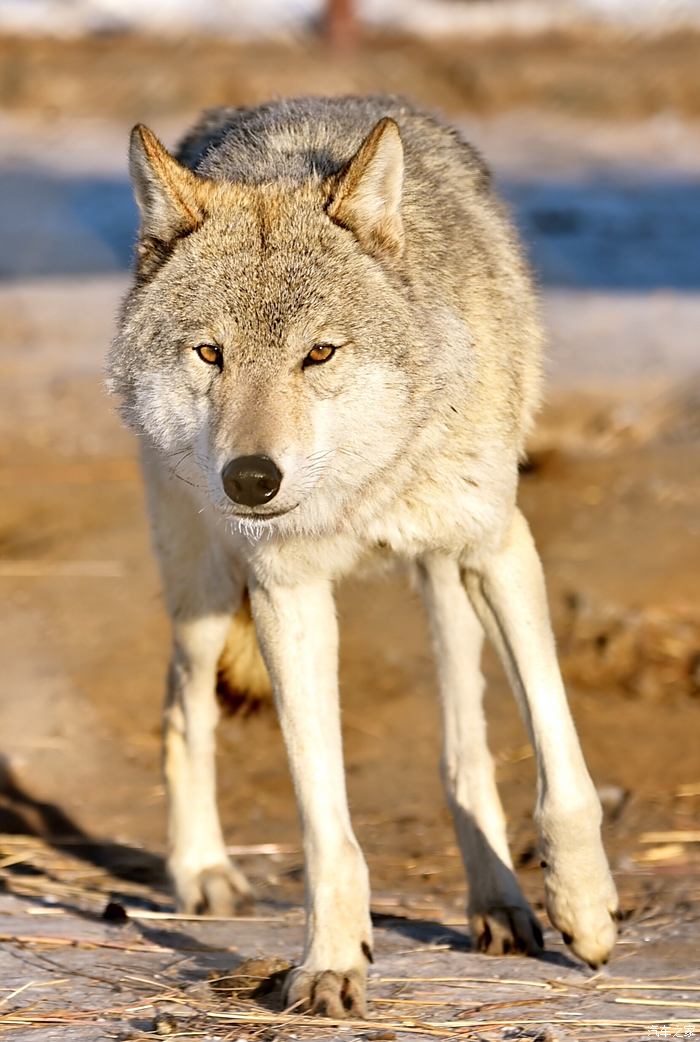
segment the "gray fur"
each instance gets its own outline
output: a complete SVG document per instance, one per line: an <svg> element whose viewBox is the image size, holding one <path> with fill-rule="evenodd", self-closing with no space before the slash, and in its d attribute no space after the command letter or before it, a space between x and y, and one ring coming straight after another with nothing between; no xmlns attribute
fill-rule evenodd
<svg viewBox="0 0 700 1042"><path fill-rule="evenodd" d="M174 636L166 727L166 765L170 802L170 865L181 906L224 911L247 884L226 859L213 797L214 682L231 615L242 648L249 604L277 702L302 815L309 880L309 925L303 966L291 980L288 997L334 1015L363 1011L366 955L371 949L366 870L349 822L340 762L335 619L330 583L353 568L391 553L419 566L438 656L446 719L446 783L472 888L470 916L485 949L537 951L542 935L514 877L482 725L478 660L482 627L493 637L511 676L538 751L538 821L549 866L546 884L549 914L584 959L599 962L612 946L610 915L616 900L598 835L599 807L570 719L554 655L538 558L515 503L518 461L539 400L542 340L536 297L522 253L481 158L456 132L397 98L371 97L280 101L252 109L223 109L206 114L182 142L176 162L145 127L133 132L131 163L142 219L135 283L124 304L109 363L110 386L120 395L125 419L141 436L150 507ZM226 497L220 472L230 459L251 454L270 455L284 475L273 505L241 510ZM313 345L331 343L337 350L323 365L306 365ZM218 364L205 364L196 349L201 344L218 346ZM582 839L575 853L568 822Z"/></svg>
<svg viewBox="0 0 700 1042"><path fill-rule="evenodd" d="M193 234L157 246L165 262L148 265L148 280L139 282L126 300L109 367L113 387L123 396L127 421L168 450L180 449L171 409L164 416L152 401L147 418L138 411L139 386L151 374L165 385L164 394L199 395L178 363L194 333L225 328L232 341L223 381L209 389L209 407L225 422L238 371L257 368L252 380L266 386L290 379L289 337L298 329L329 317L354 343L351 378L360 397L364 368L375 363L399 373L406 415L392 414L392 432L386 432L386 417L378 417L376 436L390 436L392 452L375 474L343 473L343 491L351 489L352 510L357 512L359 495L374 503L377 482L386 483L387 468L401 461L399 483L422 469L422 460L409 457L429 439L415 437L416 428L430 427L440 445L438 500L447 482L478 480L469 461L480 455L483 464L498 440L503 481L514 496L516 465L539 395L541 338L531 281L504 210L491 190L482 159L453 132L394 98L283 101L254 110L227 110L208 116L186 139L180 151L199 176L240 186L252 197L274 195L271 218L262 222L254 207L212 213ZM376 121L387 114L397 119L406 156L403 203L406 249L400 263L381 266L327 219L323 209L324 183L342 169ZM297 515L293 528L317 529L318 517ZM307 398L338 393L335 380L329 379ZM363 416L363 429L373 432L372 416ZM431 444L431 468L435 469L435 446Z"/></svg>

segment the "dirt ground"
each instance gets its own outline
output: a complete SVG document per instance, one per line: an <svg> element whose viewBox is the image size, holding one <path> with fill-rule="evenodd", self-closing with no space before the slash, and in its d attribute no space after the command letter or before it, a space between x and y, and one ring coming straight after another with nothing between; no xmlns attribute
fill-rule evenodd
<svg viewBox="0 0 700 1042"><path fill-rule="evenodd" d="M551 930L544 960L488 959L468 951L463 875L438 779L439 731L434 674L420 603L403 576L346 582L339 591L345 747L353 819L373 880L378 957L370 989L374 1025L356 1025L337 1037L592 1038L648 1038L665 1025L700 1035L699 909L700 905L700 613L697 596L700 573L700 263L700 148L696 125L674 117L618 125L523 112L460 120L491 161L531 246L551 338L549 395L522 479L521 500L543 555L562 661L585 754L606 808L605 837L625 913L620 946L606 971L593 975L573 963ZM302 886L298 828L282 745L272 712L223 720L219 754L221 805L227 837L254 883L259 900L255 916L234 922L177 921L162 876L164 797L159 770L159 715L168 636L149 544L135 451L101 386L101 367L125 273L133 216L123 169L124 122L16 112L1 116L0 375L0 580L2 586L0 747L0 1033L18 1039L140 1039L165 1035L212 1038L331 1037L338 1029L283 1021L275 995L243 1002L207 982L254 955L298 956ZM541 912L542 885L530 815L535 787L532 755L499 668L487 657L489 728L515 859L526 892ZM109 896L131 913L126 923L101 918ZM170 112L163 131L174 135L177 122Z"/></svg>

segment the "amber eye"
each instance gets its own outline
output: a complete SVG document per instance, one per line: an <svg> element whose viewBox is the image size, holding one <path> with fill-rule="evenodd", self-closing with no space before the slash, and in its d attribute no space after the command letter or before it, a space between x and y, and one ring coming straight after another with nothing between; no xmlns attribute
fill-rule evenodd
<svg viewBox="0 0 700 1042"><path fill-rule="evenodd" d="M321 364L330 360L333 356L336 350L335 346L330 344L316 344L309 352L305 358L303 363L303 367Z"/></svg>
<svg viewBox="0 0 700 1042"><path fill-rule="evenodd" d="M223 360L221 348L216 345L210 344L199 344L194 349L201 360L210 365L216 365L221 369L223 366Z"/></svg>

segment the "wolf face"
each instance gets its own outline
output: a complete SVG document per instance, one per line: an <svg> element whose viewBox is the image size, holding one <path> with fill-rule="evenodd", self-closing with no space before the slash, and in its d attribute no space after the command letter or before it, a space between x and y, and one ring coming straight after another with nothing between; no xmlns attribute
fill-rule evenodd
<svg viewBox="0 0 700 1042"><path fill-rule="evenodd" d="M429 398L424 377L418 397L416 360L423 350L403 263L404 243L401 209L403 153L396 123L383 119L340 175L301 184L240 184L207 180L178 164L146 128L136 128L132 139L131 168L142 219L136 286L126 302L110 365L111 384L122 396L127 422L150 439L184 479L199 487L224 516L253 530L284 523L305 531L331 528L368 484L382 480L406 446Z"/></svg>

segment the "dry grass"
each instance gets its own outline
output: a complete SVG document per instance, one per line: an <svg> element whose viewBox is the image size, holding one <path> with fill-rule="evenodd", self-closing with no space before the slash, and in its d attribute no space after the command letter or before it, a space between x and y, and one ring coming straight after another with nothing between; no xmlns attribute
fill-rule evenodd
<svg viewBox="0 0 700 1042"><path fill-rule="evenodd" d="M305 38L290 42L233 42L215 38L192 37L179 42L128 36L99 37L73 40L0 38L0 107L57 114L104 115L126 120L145 119L157 121L169 115L189 114L206 106L249 104L280 95L381 91L405 93L449 112L491 113L519 107L534 107L567 115L612 119L637 118L672 111L691 117L700 116L700 34L688 32L659 37L623 36L610 32L577 31L531 37L498 37L485 40L451 39L424 41L379 35L368 37L357 50L332 55L316 38Z"/></svg>
<svg viewBox="0 0 700 1042"><path fill-rule="evenodd" d="M476 1040L502 1039L505 1029L545 1029L575 1030L577 1039L642 1037L662 1016L689 1028L696 1024L700 1000L700 981L693 974L677 973L664 978L628 981L609 977L530 979L526 976L452 976L431 972L371 978L369 986L372 1020L318 1020L301 1012L281 1010L279 960L249 960L234 969L203 975L183 975L180 968L194 951L229 959L236 948L202 943L167 926L195 918L165 911L147 911L141 906L156 893L146 885L119 881L108 870L85 864L67 847L51 848L36 837L0 835L0 879L10 893L63 901L65 908L34 904L37 914L60 917L56 932L33 929L37 919L21 913L15 929L8 929L7 917L0 942L37 969L50 970L50 979L29 978L0 997L0 1036L20 1029L36 1032L38 1042L50 1028L78 1029L99 1023L115 1026L147 1020L153 1027L140 1037L199 1038L214 1035L223 1040L330 1039L343 1027L369 1042L401 1035ZM117 935L99 924L106 898L116 886L130 890L135 903L125 900L129 920L157 920L162 930L156 941L127 932ZM97 951L108 966L79 963L68 953ZM421 968L445 946L436 945L405 950L422 953ZM238 921L289 922L287 916L239 917ZM600 1016L602 1002L620 1009L621 1018ZM13 875L17 865L31 866L35 875ZM115 984L128 998L112 1002ZM163 967L169 963L175 969L163 979ZM85 991L86 981L102 993ZM254 853L278 853L272 846ZM72 909L83 911L83 918L68 914ZM146 955L153 974L143 969ZM634 1008L629 1016L620 1007ZM261 998L249 998L251 990Z"/></svg>

